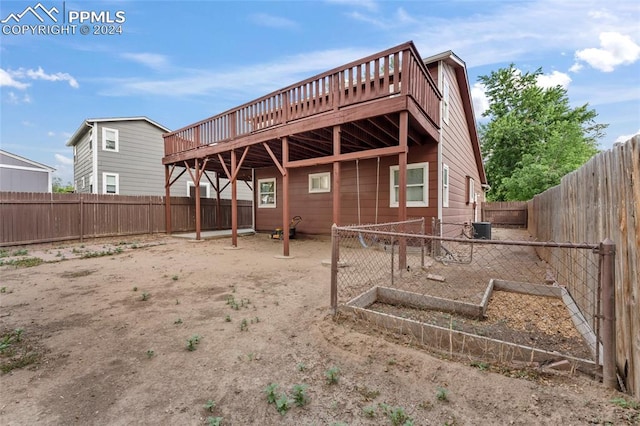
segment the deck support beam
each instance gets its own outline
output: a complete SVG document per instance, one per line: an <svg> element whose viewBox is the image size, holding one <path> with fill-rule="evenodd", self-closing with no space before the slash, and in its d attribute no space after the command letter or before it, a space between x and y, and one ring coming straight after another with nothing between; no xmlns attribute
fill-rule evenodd
<svg viewBox="0 0 640 426"><path fill-rule="evenodd" d="M408 146L408 111L400 111L399 128L399 145L406 149L398 155L398 166L399 170L398 177L398 221L402 222L407 220L407 168ZM407 251L405 238L401 238L399 242L399 270L406 270L406 260ZM400 232L405 232L405 229L400 229ZM427 175L424 179L428 179Z"/></svg>
<svg viewBox="0 0 640 426"><path fill-rule="evenodd" d="M184 163L187 170L191 178L194 185L195 199L195 218L196 236L196 240L201 240L201 211L200 188L200 182L201 178L204 173L208 160L206 156L202 162L202 166L200 168L200 163L198 158L195 159L194 164L194 173L192 173L190 168L186 161Z"/></svg>
<svg viewBox="0 0 640 426"><path fill-rule="evenodd" d="M290 253L289 247L290 233L290 228L289 224L290 218L289 185L289 175L286 166L289 160L289 143L287 137L282 137L282 162L284 165L284 172L282 177L283 181L283 214L282 212L283 223L282 227L283 231L283 256L288 257Z"/></svg>
<svg viewBox="0 0 640 426"><path fill-rule="evenodd" d="M171 181L171 177L175 169L175 165L165 165L165 231L167 235L170 235L172 231L171 224L171 210L170 189L172 182Z"/></svg>
<svg viewBox="0 0 640 426"><path fill-rule="evenodd" d="M333 225L340 225L340 189L341 167L341 163L338 161L333 161L333 171L332 182L333 192L332 196L333 198L332 202L333 206L332 213ZM341 128L339 126L333 126L333 156L339 158L341 150L340 137Z"/></svg>
<svg viewBox="0 0 640 426"><path fill-rule="evenodd" d="M237 226L238 228L237 211L238 213L237 204L237 184L236 177L237 173L236 156L235 150L231 150L230 155L231 159L231 198L232 198L231 202L232 206L231 210L232 240L232 246L237 248L238 231ZM246 149L245 152L246 155Z"/></svg>

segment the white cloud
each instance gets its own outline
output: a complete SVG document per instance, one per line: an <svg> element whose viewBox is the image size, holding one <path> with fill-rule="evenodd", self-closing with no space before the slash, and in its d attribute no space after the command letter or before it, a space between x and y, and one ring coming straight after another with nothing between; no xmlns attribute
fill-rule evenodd
<svg viewBox="0 0 640 426"><path fill-rule="evenodd" d="M569 68L569 72L577 73L578 72L583 69L583 65L577 62L576 62Z"/></svg>
<svg viewBox="0 0 640 426"><path fill-rule="evenodd" d="M560 86L566 89L569 85L572 80L567 74L558 71L554 71L550 74L545 74L537 76L537 85L542 88L552 88L558 86Z"/></svg>
<svg viewBox="0 0 640 426"><path fill-rule="evenodd" d="M73 159L71 158L69 158L60 154L56 153L54 156L57 162L62 165L73 165Z"/></svg>
<svg viewBox="0 0 640 426"><path fill-rule="evenodd" d="M347 15L353 19L373 25L382 29L389 30L395 28L403 28L409 25L416 24L419 22L402 8L398 8L392 15L368 14L357 11L347 13Z"/></svg>
<svg viewBox="0 0 640 426"><path fill-rule="evenodd" d="M297 22L286 18L264 13L250 15L250 19L256 24L271 28L282 29L289 29L296 28L299 26Z"/></svg>
<svg viewBox="0 0 640 426"><path fill-rule="evenodd" d="M633 64L640 59L640 46L632 40L629 36L621 34L617 32L602 32L599 37L600 41L600 48L588 48L576 51L575 55L576 60L585 62L594 68L603 72L612 72L617 66Z"/></svg>
<svg viewBox="0 0 640 426"><path fill-rule="evenodd" d="M28 84L14 79L11 74L4 69L0 68L0 87L6 86L9 87L13 87L20 90L23 90L30 86Z"/></svg>
<svg viewBox="0 0 640 426"><path fill-rule="evenodd" d="M623 143L629 140L633 137L639 135L640 135L640 130L638 130L635 134L627 135L622 135L618 137L615 141L615 143Z"/></svg>
<svg viewBox="0 0 640 426"><path fill-rule="evenodd" d="M114 79L107 80L113 85L100 94L107 96L126 96L140 94L147 94L167 96L209 95L230 92L235 96L245 93L253 95L257 92L264 93L281 88L307 77L317 72L321 72L352 61L358 58L369 55L373 51L357 49L331 49L333 50L317 51L296 55L277 58L271 62L255 64L251 66L241 66L224 71L183 69L178 69L176 77L164 79L144 79L140 78Z"/></svg>
<svg viewBox="0 0 640 426"><path fill-rule="evenodd" d="M122 53L120 57L146 66L153 69L161 69L167 67L169 64L168 58L164 55L152 53L145 52L143 53Z"/></svg>
<svg viewBox="0 0 640 426"><path fill-rule="evenodd" d="M475 83L471 89L471 94L473 103L474 111L476 119L480 119L483 113L489 109L489 101L486 95L485 90L485 86L481 83Z"/></svg>
<svg viewBox="0 0 640 426"><path fill-rule="evenodd" d="M55 135L55 132L51 131L50 130L47 134L47 136L52 137L56 136Z"/></svg>
<svg viewBox="0 0 640 426"><path fill-rule="evenodd" d="M6 71L9 77L14 81L26 79L51 81L53 82L60 81L67 81L71 87L76 88L80 87L77 80L69 74L60 72L51 74L47 74L41 66L37 70L21 68L14 70L10 70ZM21 82L18 82L20 86L19 87L14 85L14 87L22 89L26 88L29 84ZM4 80L7 77L0 75L0 79Z"/></svg>
<svg viewBox="0 0 640 426"><path fill-rule="evenodd" d="M368 10L374 12L378 10L378 5L375 1L371 0L327 0L327 3L331 3L344 6L356 7Z"/></svg>

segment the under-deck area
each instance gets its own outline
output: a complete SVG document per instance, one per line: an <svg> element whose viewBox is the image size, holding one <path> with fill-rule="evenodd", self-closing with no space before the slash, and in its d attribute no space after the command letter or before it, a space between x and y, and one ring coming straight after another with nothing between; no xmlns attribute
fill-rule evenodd
<svg viewBox="0 0 640 426"><path fill-rule="evenodd" d="M372 158L395 157L399 168L398 187L407 189L407 157L410 147L437 144L439 137L441 93L411 41L398 46L328 71L217 115L164 135L167 195L172 183L183 173L189 173L197 191L205 171L213 171L229 179L232 190L232 245L237 245L237 228L235 224L236 186L239 181L251 181L255 170L276 167L281 176L282 216L283 229L287 227L290 219L289 198L289 170L324 165L331 166L333 223L340 223L340 195L341 163ZM406 191L400 190L398 194L398 220L406 219ZM289 256L288 234L284 234L284 255ZM195 194L196 215L199 214L199 194ZM167 203L167 217L170 218L170 205ZM198 216L196 218L197 233L199 237Z"/></svg>

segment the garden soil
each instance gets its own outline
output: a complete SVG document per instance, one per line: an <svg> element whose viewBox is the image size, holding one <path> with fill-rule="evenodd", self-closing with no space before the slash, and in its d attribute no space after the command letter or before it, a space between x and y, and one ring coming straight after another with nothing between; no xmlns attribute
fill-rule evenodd
<svg viewBox="0 0 640 426"><path fill-rule="evenodd" d="M445 359L422 348L411 347L402 336L387 335L345 318L334 319L329 312L330 268L321 262L330 258L330 241L325 238L304 238L291 241L291 259L276 258L282 251L281 243L261 234L239 238L238 249L230 249L230 238L194 242L164 235L30 246L18 257L5 257L0 268L0 330L5 346L0 358L4 372L0 376L0 425L50 424L63 425L204 425L223 417L221 425L401 425L410 417L415 425L638 424L640 412L611 400L627 396L604 388L590 377L555 370L525 369ZM290 403L279 412L276 405L268 403L265 388L272 383L278 385L274 396ZM306 385L307 403L298 407L293 400L295 385ZM45 262L31 267L7 264L23 257L41 259ZM5 248L5 256L16 252L19 248Z"/></svg>

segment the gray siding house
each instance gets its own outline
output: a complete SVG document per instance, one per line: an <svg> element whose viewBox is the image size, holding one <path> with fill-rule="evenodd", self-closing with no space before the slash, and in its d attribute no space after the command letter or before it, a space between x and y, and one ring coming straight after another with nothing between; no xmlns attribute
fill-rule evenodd
<svg viewBox="0 0 640 426"><path fill-rule="evenodd" d="M74 187L78 193L112 194L125 195L165 195L165 178L162 160L164 153L164 143L162 135L171 130L146 117L123 117L119 118L93 118L84 120L66 144L73 148L74 166ZM184 173L177 182L172 185L171 196L194 196L193 185L189 173ZM201 198L216 198L216 192L207 178L203 177L201 181ZM242 191L240 199L251 199L251 191L247 188ZM229 188L221 193L222 198L230 198ZM215 172L208 175L212 183L216 182ZM222 188L226 183L226 179L220 179Z"/></svg>
<svg viewBox="0 0 640 426"><path fill-rule="evenodd" d="M52 174L56 169L0 149L0 192L52 192Z"/></svg>

